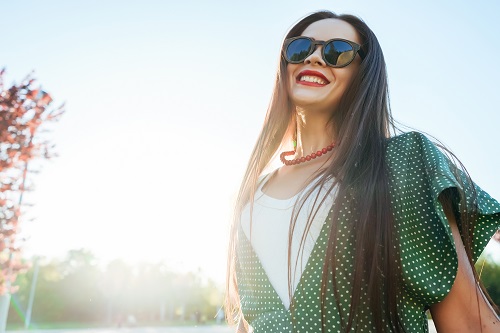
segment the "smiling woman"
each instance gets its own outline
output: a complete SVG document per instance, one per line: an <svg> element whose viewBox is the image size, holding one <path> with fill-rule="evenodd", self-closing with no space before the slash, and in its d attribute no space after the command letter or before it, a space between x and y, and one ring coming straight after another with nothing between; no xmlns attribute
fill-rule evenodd
<svg viewBox="0 0 500 333"><path fill-rule="evenodd" d="M291 28L283 41L279 68L271 103L240 188L230 240L228 257L226 314L230 323L236 318L240 332L428 332L426 312L430 308L439 332L498 332L500 321L486 292L480 285L473 264L500 225L500 204L474 184L460 164L453 164L450 151L440 149L425 136L417 132L402 133L394 125L389 106L386 66L381 48L373 32L362 20L354 16L321 11L308 15ZM281 167L270 171L274 159L281 150Z"/></svg>
<svg viewBox="0 0 500 333"><path fill-rule="evenodd" d="M131 262L167 260L176 269L201 269L219 282L224 280L226 225L239 182L262 122L275 79L275 63L286 28L299 16L310 11L312 7L325 8L332 6L332 0L288 0L284 9L283 2L266 0L238 1L76 1L44 1L3 1L1 26L3 31L0 66L8 69L6 83L21 78L32 70L59 104L66 100L67 113L48 135L52 138L59 156L47 163L36 177L36 189L25 199L34 205L22 223L26 237L25 256L63 257L70 249L86 248L105 261L119 257ZM376 33L383 47L391 84L391 103L399 120L443 139L467 166L474 180L495 197L500 197L500 177L496 177L500 158L495 137L500 116L494 106L500 105L497 80L500 75L500 67L491 55L500 53L499 1L380 1L350 0L334 2L337 11L359 13ZM281 148L269 147L277 153L269 165L280 164L279 153L293 151L285 160L307 160L291 167L304 167L343 151L343 144L332 137L312 148L299 134L297 149L293 148L294 128ZM277 254L280 240L281 283L272 285L288 293L287 241L278 225L263 224ZM317 42L344 39L361 46L365 59L358 53L345 70L356 63L372 63L377 54L368 50L362 36L357 40L332 34L313 38ZM272 117L277 125L298 121L290 116L287 98L282 106L274 108ZM315 52L332 64L336 64L327 51L323 56L324 43L313 48L297 49L308 56ZM481 61L470 62L471 51L480 47L489 49ZM339 53L339 59L350 58L353 52L331 44L331 54ZM258 236L255 204L252 229L252 242L266 239ZM329 70L310 63L310 70L328 77ZM358 112L368 104L346 114L359 126ZM305 131L315 122L304 110ZM298 219L294 235L299 236L305 226ZM302 80L321 81L319 77L303 75ZM272 179L262 192L275 190ZM354 169L354 156L343 170ZM345 130L346 136L359 134L358 130ZM280 87L285 88L286 77L280 76ZM374 92L379 85L363 86ZM321 231L311 225L312 236ZM289 64L281 58L283 70ZM301 31L285 39L303 35ZM419 204L406 205L414 210ZM373 79L373 73L362 72Z"/></svg>
<svg viewBox="0 0 500 333"><path fill-rule="evenodd" d="M311 38L311 40L328 41L324 46L322 42L310 43L301 47L310 51L291 63L289 60L287 65L290 97L295 106L303 109L314 104L314 112L324 112L326 117L330 116L332 108L337 105L347 89L359 68L361 57L356 57L360 42L356 30L349 24L343 21L330 19L317 21L308 26L301 35ZM297 39L293 40L286 46L284 54L288 61L288 54L295 47ZM319 64L323 62L324 66L302 66L306 64ZM309 89L310 86L320 87L324 89ZM337 56L331 57L326 55L333 52ZM343 38L340 40L328 40L332 38ZM342 58L346 58L349 60L341 62Z"/></svg>

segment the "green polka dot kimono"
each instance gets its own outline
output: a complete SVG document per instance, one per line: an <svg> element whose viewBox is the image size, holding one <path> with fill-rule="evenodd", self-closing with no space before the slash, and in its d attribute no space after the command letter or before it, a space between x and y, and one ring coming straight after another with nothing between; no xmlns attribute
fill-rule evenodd
<svg viewBox="0 0 500 333"><path fill-rule="evenodd" d="M438 199L439 194L446 189L461 186L450 169L448 159L423 134L412 132L389 139L387 154L390 177L391 198L400 242L400 250L404 284L399 300L402 322L407 332L428 332L427 321L425 313L429 306L442 300L449 292L453 284L458 264L451 230ZM255 333L276 333L280 332L321 333L320 291L323 263L331 220L330 216L324 224L291 301L290 309L285 307L269 280L255 252L240 226L238 236L236 271L242 311L245 318L253 328ZM338 223L338 248L343 250L338 257L335 270L337 285L339 292L339 304L337 304L331 287L327 290L326 306L328 310L324 318L325 332L341 332L342 322L345 322L350 304L350 279L353 269L353 245L355 241L348 227L349 211L343 206ZM476 260L500 225L500 204L476 186L479 215L475 226L474 237L474 259ZM355 328L357 332L374 332L366 304L361 304L360 317Z"/></svg>

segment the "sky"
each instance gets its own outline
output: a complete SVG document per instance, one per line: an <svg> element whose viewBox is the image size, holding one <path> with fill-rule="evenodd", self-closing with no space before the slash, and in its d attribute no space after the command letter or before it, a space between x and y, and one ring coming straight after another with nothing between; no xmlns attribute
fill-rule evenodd
<svg viewBox="0 0 500 333"><path fill-rule="evenodd" d="M402 123L435 136L449 147L462 161L477 184L496 198L500 198L499 153L500 96L498 92L500 41L500 4L496 1L377 1L361 0L339 1L158 1L95 1L0 1L2 41L0 48L0 66L7 69L6 83L18 82L33 70L40 86L54 97L54 107L66 102L66 112L47 136L55 145L59 157L43 163L39 173L31 177L35 187L25 200L33 205L27 214L35 219L22 221L25 255L62 256L70 249L87 248L103 261L119 258L132 262L165 260L178 270L199 269L217 281L224 282L227 240L233 205L244 169L262 124L273 86L281 42L288 29L299 19L312 11L323 9L360 16L374 31L383 49L388 69L391 104L394 117Z"/></svg>

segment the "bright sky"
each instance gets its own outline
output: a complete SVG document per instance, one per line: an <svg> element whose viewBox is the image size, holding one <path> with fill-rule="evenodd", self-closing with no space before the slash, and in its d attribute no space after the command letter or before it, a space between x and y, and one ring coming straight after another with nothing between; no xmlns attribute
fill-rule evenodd
<svg viewBox="0 0 500 333"><path fill-rule="evenodd" d="M24 234L29 235L25 253L60 257L73 248L88 248L103 260L120 257L130 261L166 259L179 269L198 267L218 281L224 281L227 237L233 200L250 153L263 120L273 84L281 40L290 26L307 13L319 9L355 14L363 18L377 35L384 51L388 67L393 115L401 122L434 135L452 149L466 166L477 183L496 198L500 198L499 153L500 95L498 91L500 42L500 3L496 1L382 1L360 0L338 1L174 1L96 1L6 1L2 3L0 65L7 68L7 83L20 80L32 70L45 90L52 94L56 105L65 101L67 112L49 135L60 157L43 164L43 170L32 178L37 188L27 199L36 206L29 211L37 220L23 223Z"/></svg>

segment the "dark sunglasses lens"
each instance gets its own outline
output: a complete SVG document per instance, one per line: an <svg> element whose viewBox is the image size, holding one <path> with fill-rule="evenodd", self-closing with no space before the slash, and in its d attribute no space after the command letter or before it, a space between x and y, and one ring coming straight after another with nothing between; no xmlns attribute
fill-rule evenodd
<svg viewBox="0 0 500 333"><path fill-rule="evenodd" d="M347 64L353 60L355 55L355 52L353 48L349 43L342 41L332 41L325 45L324 50L325 60L330 64L334 66L342 66Z"/></svg>
<svg viewBox="0 0 500 333"><path fill-rule="evenodd" d="M286 56L289 62L302 62L306 58L309 53L311 46L311 41L307 39L303 38L300 39L297 39L291 42L288 46L286 50Z"/></svg>

